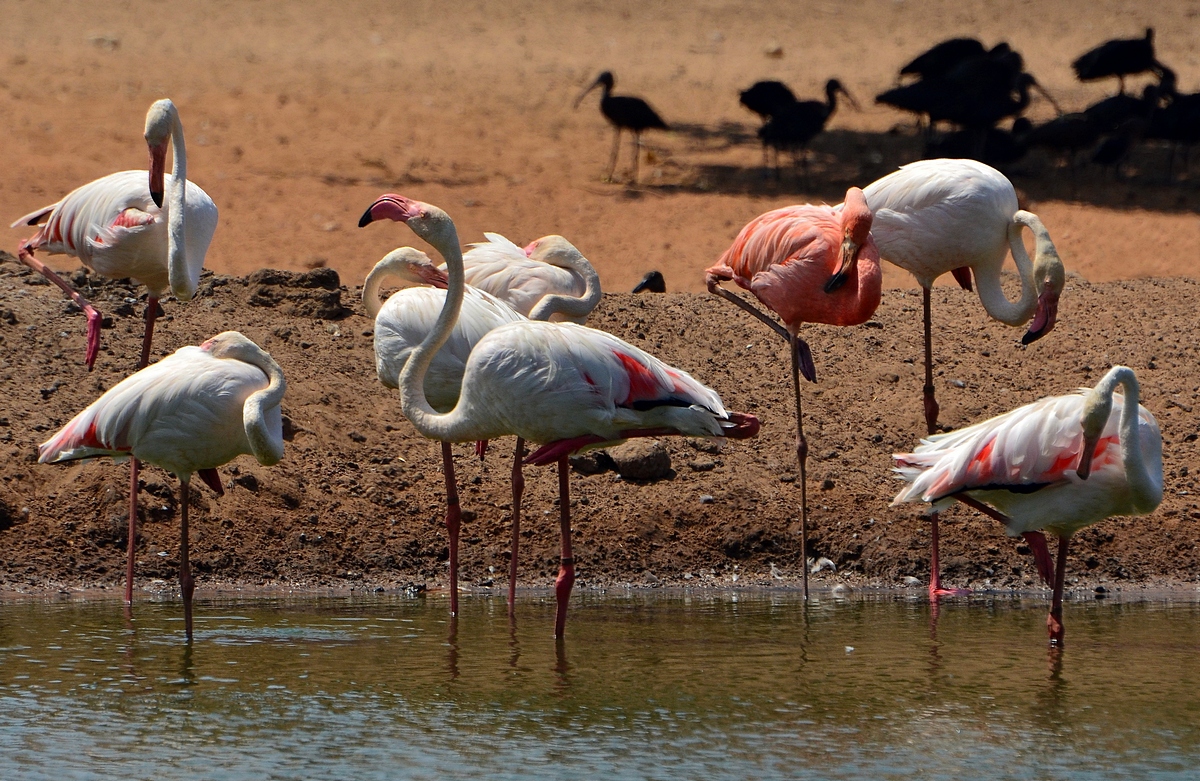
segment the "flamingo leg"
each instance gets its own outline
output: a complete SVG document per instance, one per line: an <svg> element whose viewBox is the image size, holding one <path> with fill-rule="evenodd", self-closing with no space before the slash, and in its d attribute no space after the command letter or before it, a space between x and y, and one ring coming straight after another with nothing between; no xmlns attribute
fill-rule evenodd
<svg viewBox="0 0 1200 781"><path fill-rule="evenodd" d="M791 354L791 370L794 394L797 426L796 451L799 467L799 478L801 497L801 549L803 598L808 600L808 566L807 543L808 525L806 464L808 453L808 445L803 430L800 379L800 339L793 335L790 340Z"/></svg>
<svg viewBox="0 0 1200 781"><path fill-rule="evenodd" d="M1065 580L1066 561L1069 543L1069 536L1060 536L1059 540L1052 605L1051 610L1047 618L1047 627L1051 644L1061 647L1064 641L1064 627L1062 621L1062 603Z"/></svg>
<svg viewBox="0 0 1200 781"><path fill-rule="evenodd" d="M443 441L442 446L443 467L445 479L447 503L445 519L449 542L449 583L451 602L451 616L458 616L458 546L461 521L461 511L455 476L451 443Z"/></svg>
<svg viewBox="0 0 1200 781"><path fill-rule="evenodd" d="M615 125L614 130L614 140L612 150L610 156L610 164L608 174L603 181L612 182L619 149L620 127Z"/></svg>
<svg viewBox="0 0 1200 781"><path fill-rule="evenodd" d="M188 480L182 480L180 489L181 499L181 537L180 570L179 578L184 607L186 640L190 645L193 637L192 602L195 584L191 572L189 560L189 543L188 510L190 495L190 489Z"/></svg>
<svg viewBox="0 0 1200 781"><path fill-rule="evenodd" d="M511 553L509 572L508 607L508 612L510 619L514 617L515 611L515 595L518 567L518 554L520 535L520 520L521 504L524 487L523 469L524 439L518 436L514 454L514 461L512 473L512 490L513 494L512 511L512 530Z"/></svg>
<svg viewBox="0 0 1200 781"><path fill-rule="evenodd" d="M130 487L127 556L126 586L124 598L127 606L132 603L135 560L135 552L137 521L137 503L140 463L138 459L131 457L130 462Z"/></svg>
<svg viewBox="0 0 1200 781"><path fill-rule="evenodd" d="M1030 531L1020 535L1029 546L1040 575L1046 583L1052 584L1054 567L1051 560L1044 534L1039 531ZM1008 527L1012 520L1006 515L963 492L959 492L951 496L956 500L973 508L982 513L999 521Z"/></svg>
<svg viewBox="0 0 1200 781"><path fill-rule="evenodd" d="M935 396L935 389L933 383L932 348L931 297L931 290L923 287L923 303L925 364L924 411L928 434L936 434L939 409Z"/></svg>
<svg viewBox="0 0 1200 781"><path fill-rule="evenodd" d="M559 490L560 498L561 552L560 570L555 586L557 605L555 627L555 638L560 640L564 635L568 601L576 577L571 545L569 482L569 470L568 459L565 454L558 461Z"/></svg>
<svg viewBox="0 0 1200 781"><path fill-rule="evenodd" d="M34 256L34 248L24 241L19 248L18 256L21 261L63 290L87 315L87 346L85 356L85 362L89 372L93 368L98 352L100 344L101 315L81 294L69 285L52 270Z"/></svg>
<svg viewBox="0 0 1200 781"><path fill-rule="evenodd" d="M139 370L148 366L150 356L152 339L155 321L161 315L161 309L159 305L158 297L150 296L147 302L147 306L145 312L145 327L141 357L138 366Z"/></svg>

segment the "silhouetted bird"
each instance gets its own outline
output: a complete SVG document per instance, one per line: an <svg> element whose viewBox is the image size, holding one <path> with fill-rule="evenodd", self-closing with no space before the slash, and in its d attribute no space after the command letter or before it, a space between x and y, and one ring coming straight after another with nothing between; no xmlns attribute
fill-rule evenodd
<svg viewBox="0 0 1200 781"><path fill-rule="evenodd" d="M656 270L648 272L638 284L633 288L632 292L635 293L645 292L664 293L666 292L665 280L661 272Z"/></svg>
<svg viewBox="0 0 1200 781"><path fill-rule="evenodd" d="M740 92L739 102L748 109L757 114L765 121L771 117L780 108L797 102L795 95L786 85L778 81L759 81L747 89Z"/></svg>
<svg viewBox="0 0 1200 781"><path fill-rule="evenodd" d="M1200 92L1187 94L1174 93L1168 96L1166 105L1156 109L1152 114L1145 134L1146 138L1161 140L1171 142L1171 153L1168 160L1168 176L1171 175L1175 155L1178 148L1183 147L1186 172L1191 146L1200 143Z"/></svg>
<svg viewBox="0 0 1200 781"><path fill-rule="evenodd" d="M1101 138L1101 131L1081 112L1065 114L1035 127L1026 134L1023 140L1027 147L1032 148L1038 147L1047 149L1067 159L1070 169L1074 172L1076 154L1080 151L1091 147Z"/></svg>
<svg viewBox="0 0 1200 781"><path fill-rule="evenodd" d="M900 70L901 76L914 75L924 79L941 77L958 65L965 61L983 56L987 51L979 40L972 38L954 38L939 43L915 58Z"/></svg>
<svg viewBox="0 0 1200 781"><path fill-rule="evenodd" d="M1110 133L1128 119L1138 117L1148 119L1154 110L1159 105L1162 92L1160 86L1151 84L1146 86L1140 99L1126 94L1120 94L1103 99L1087 107L1083 112L1094 125L1103 133Z"/></svg>
<svg viewBox="0 0 1200 781"><path fill-rule="evenodd" d="M961 158L974 159L996 167L1002 167L1018 161L1025 155L1027 148L1023 140L1025 135L1034 128L1029 118L1019 117L1013 123L1011 130L996 128L961 130L945 134L927 145L925 155L926 159L949 158Z"/></svg>
<svg viewBox="0 0 1200 781"><path fill-rule="evenodd" d="M764 159L764 168L769 168L767 157L767 147L776 149L776 170L778 174L778 155L780 151L789 151L793 156L793 163L799 154L807 171L807 159L804 153L812 139L821 132L837 107L837 94L843 94L855 109L859 106L853 97L837 79L830 79L825 86L826 102L813 100L799 101L776 107L776 112L757 132L763 145Z"/></svg>
<svg viewBox="0 0 1200 781"><path fill-rule="evenodd" d="M1103 167L1112 167L1115 178L1121 179L1120 166L1128 157L1149 126L1149 121L1143 117L1135 116L1127 118L1120 123L1113 133L1098 146L1091 158L1092 162Z"/></svg>
<svg viewBox="0 0 1200 781"><path fill-rule="evenodd" d="M611 71L604 71L575 101L576 109L585 96L598 86L604 86L600 106L601 112L614 127L615 132L609 170L606 180L611 181L615 167L619 145L620 133L622 129L629 129L634 135L634 151L632 180L636 185L641 133L648 129L658 129L669 130L668 126L648 104L640 98L629 96L616 96L611 94L615 79Z"/></svg>
<svg viewBox="0 0 1200 781"><path fill-rule="evenodd" d="M1157 70L1160 66L1155 57L1153 44L1154 28L1147 28L1143 38L1109 40L1080 56L1071 65L1080 81L1089 81L1116 76L1120 83L1120 94L1124 93L1124 76Z"/></svg>

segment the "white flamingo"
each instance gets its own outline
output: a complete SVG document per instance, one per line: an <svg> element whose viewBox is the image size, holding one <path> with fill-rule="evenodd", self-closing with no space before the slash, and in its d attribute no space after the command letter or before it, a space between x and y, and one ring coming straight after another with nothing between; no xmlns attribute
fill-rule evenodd
<svg viewBox="0 0 1200 781"><path fill-rule="evenodd" d="M588 260L562 236L552 235L536 240L523 249L500 234L485 232L486 242L472 244L463 257L466 284L487 292L506 302L523 315L533 320L568 321L582 324L601 299L602 293L598 274Z"/></svg>
<svg viewBox="0 0 1200 781"><path fill-rule="evenodd" d="M1020 326L1034 318L1021 342L1028 344L1052 330L1056 322L1058 301L1065 282L1064 266L1043 223L1036 215L1018 208L1017 196L1011 182L997 170L975 160L937 159L911 163L863 188L867 203L874 217L871 231L882 258L912 273L922 287L925 348L924 410L928 434L936 432L938 411L933 382L930 290L937 277L950 271L963 287L970 291L972 272L981 301L990 316L1008 325ZM932 515L930 597L966 592L941 588L938 555L938 522L936 513ZM1021 296L1014 302L1006 298L1001 283L1001 270L1010 249L1021 281ZM1035 259L1031 262L1020 234L1027 226L1035 236Z"/></svg>
<svg viewBox="0 0 1200 781"><path fill-rule="evenodd" d="M188 511L190 475L196 473L218 493L223 493L216 468L242 454L252 454L263 465L275 465L284 455L280 403L287 387L281 369L270 355L240 333L228 330L197 346L188 346L116 384L38 448L40 463L53 463L104 456L131 457L160 466L180 479L181 535L180 581L188 642L192 640L192 595L195 588L188 557Z"/></svg>
<svg viewBox="0 0 1200 781"><path fill-rule="evenodd" d="M1163 496L1162 437L1154 416L1139 404L1139 385L1132 369L1116 365L1091 389L1081 389L1073 394L1046 398L961 430L929 437L912 453L895 455L900 476L912 484L898 494L893 503L925 501L938 508L959 500L1003 521L1010 536L1022 535L1034 542L1045 529L1059 538L1052 607L1047 622L1052 643L1063 643L1062 605L1067 549L1072 533L1113 515L1145 515L1156 509ZM1038 571L1050 580L1049 554L1041 538ZM1113 396L1119 384L1124 394Z"/></svg>
<svg viewBox="0 0 1200 781"><path fill-rule="evenodd" d="M478 342L469 356L457 405L441 415L429 403L424 391L424 378L439 348L451 335L464 299L462 255L453 221L439 208L390 193L377 200L369 209L372 219L385 217L406 223L416 234L436 248L446 260L449 280L446 301L434 329L414 351L399 378L403 414L423 436L445 442L471 441L512 434L544 446L527 459L535 465L558 461L562 544L560 573L556 581L557 610L555 636L562 637L575 568L570 543L568 455L580 448L633 437L669 435L747 437L757 434L758 422L754 417L726 411L716 393L685 374L611 335L571 323L520 321L493 329ZM519 489L514 485L514 531L519 521Z"/></svg>
<svg viewBox="0 0 1200 781"><path fill-rule="evenodd" d="M57 285L86 312L88 320L86 363L91 370L100 345L100 314L93 306L50 269L34 257L34 250L45 248L50 254L67 254L78 258L86 267L112 278L130 277L149 288L140 369L148 363L154 323L159 311L158 299L169 290L181 301L189 301L196 291L205 256L218 222L216 204L198 185L186 180L186 156L183 131L176 106L165 98L151 105L146 117L145 135L150 157L149 172L133 170L114 173L77 188L60 201L19 218L11 227L42 225L38 233L20 244L19 258ZM171 176L164 173L168 141L173 149L173 167Z"/></svg>

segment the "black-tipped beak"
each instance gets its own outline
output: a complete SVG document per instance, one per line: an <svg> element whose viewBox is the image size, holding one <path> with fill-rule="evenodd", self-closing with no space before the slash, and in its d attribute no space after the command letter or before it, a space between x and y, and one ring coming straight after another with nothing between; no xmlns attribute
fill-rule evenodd
<svg viewBox="0 0 1200 781"><path fill-rule="evenodd" d="M164 182L165 176L165 165L167 146L167 141L160 144L149 145L149 178L148 187L150 195L154 203L158 208L162 208L164 198L165 186Z"/></svg>
<svg viewBox="0 0 1200 781"><path fill-rule="evenodd" d="M362 214L358 223L358 227L362 228L374 221L373 217L371 213L371 206Z"/></svg>
<svg viewBox="0 0 1200 781"><path fill-rule="evenodd" d="M837 290L847 281L850 270L857 256L860 246L847 235L841 246L839 265L836 271L824 285L824 292L831 293Z"/></svg>

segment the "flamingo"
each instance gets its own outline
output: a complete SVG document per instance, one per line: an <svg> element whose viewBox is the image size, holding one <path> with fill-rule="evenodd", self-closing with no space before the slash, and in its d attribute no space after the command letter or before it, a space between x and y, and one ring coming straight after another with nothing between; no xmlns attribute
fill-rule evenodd
<svg viewBox="0 0 1200 781"><path fill-rule="evenodd" d="M159 311L158 299L169 289L180 301L189 301L196 291L204 259L217 224L218 212L212 200L198 185L186 180L186 157L183 130L176 107L168 98L154 102L148 111L144 133L150 156L149 173L133 170L114 173L77 188L56 203L19 218L11 227L42 225L38 233L19 244L19 258L62 289L88 316L86 364L91 371L100 348L100 313L61 278L33 256L36 249L44 248L51 254L67 254L78 258L86 267L113 278L131 277L149 288L140 369L148 364L154 323ZM168 141L174 151L172 175L164 173Z"/></svg>
<svg viewBox="0 0 1200 781"><path fill-rule="evenodd" d="M176 107L168 98L154 102L147 113L144 135L149 149L149 173L133 170L114 173L77 188L60 201L19 218L11 227L43 224L37 234L19 244L18 258L62 289L86 313L88 320L86 364L90 372L99 351L101 315L95 308L33 254L43 247L50 253L77 256L84 265L110 277L131 277L149 287L143 343L137 369L148 366L154 323L160 310L159 299L169 288L180 301L189 301L196 292L206 253L217 224L218 212L214 202L201 188L186 179L186 157L183 130ZM127 563L126 603L131 604L136 535L136 511L139 465L136 457L131 460ZM173 149L173 174L164 173L168 141Z"/></svg>
<svg viewBox="0 0 1200 781"><path fill-rule="evenodd" d="M880 303L882 277L878 251L871 236L872 216L861 189L852 187L847 191L844 207L839 210L826 206L802 205L773 210L757 217L744 227L716 265L705 271L708 291L723 297L757 317L789 342L797 427L796 452L800 469L803 591L807 599L807 513L806 464L808 447L803 428L799 376L814 382L816 378L809 345L798 336L801 324L808 322L847 326L866 322ZM727 279L748 290L784 321L785 328L738 296L720 286Z"/></svg>
<svg viewBox="0 0 1200 781"><path fill-rule="evenodd" d="M500 234L484 233L487 241L473 244L464 256L465 281L468 286L487 292L507 303L524 316L534 320L567 321L583 324L602 297L599 275L579 250L562 236L550 235L536 240L523 249Z"/></svg>
<svg viewBox="0 0 1200 781"><path fill-rule="evenodd" d="M284 454L280 402L287 388L281 368L266 351L238 332L226 331L197 346L188 346L123 380L82 411L39 448L39 463L56 463L106 456L117 458L131 457L160 466L180 479L181 533L180 585L183 599L187 642L192 640L192 597L195 587L188 558L188 507L191 475L195 473L219 494L223 492L216 468L242 454L252 454L264 466L276 464Z"/></svg>
<svg viewBox="0 0 1200 781"><path fill-rule="evenodd" d="M935 278L950 271L962 287L970 291L972 274L985 310L991 317L1011 326L1020 326L1033 319L1021 342L1028 345L1051 331L1056 323L1058 301L1065 282L1065 270L1048 232L1038 216L1019 209L1015 189L1005 176L986 164L966 159L933 159L909 164L863 188L866 200L875 218L871 229L882 258L912 273L922 287L925 347L924 411L928 435L936 432L939 409L933 388L931 290ZM932 516L930 598L964 592L940 587L938 518L935 512ZM1008 301L1001 286L1001 269L1010 248L1021 280L1021 296L1016 302ZM1022 227L1028 227L1035 236L1035 258L1031 263L1020 235Z"/></svg>
<svg viewBox="0 0 1200 781"><path fill-rule="evenodd" d="M718 395L681 371L607 333L572 323L520 321L494 328L478 341L468 359L457 404L447 413L439 414L429 403L423 383L438 350L450 338L462 308L465 291L462 256L454 223L443 210L396 194L386 194L369 207L371 219L385 217L406 223L418 236L436 248L446 261L449 280L446 300L435 327L413 351L399 378L403 414L423 436L445 442L470 441L512 434L543 446L526 460L535 465L558 462L562 548L556 587L555 637L563 637L569 597L576 573L571 549L568 455L576 450L640 436L719 436L742 439L756 435L759 421L752 416L726 411ZM522 481L515 479L513 513L514 539L518 532ZM522 461L514 463L514 478L520 477Z"/></svg>
<svg viewBox="0 0 1200 781"><path fill-rule="evenodd" d="M633 133L634 139L632 180L633 184L637 183L637 173L641 143L641 133L648 129L656 129L669 130L670 128L645 100L631 96L618 96L611 94L616 79L610 71L604 71L597 78L575 101L576 109L587 94L599 86L604 87L600 104L601 112L614 128L614 140L610 161L610 168L604 181L612 181L619 149L619 139L622 128L628 129Z"/></svg>
<svg viewBox="0 0 1200 781"><path fill-rule="evenodd" d="M1063 643L1062 600L1069 538L1078 530L1114 515L1145 515L1157 508L1163 496L1162 437L1154 416L1141 404L1136 374L1126 366L1115 366L1091 389L1043 399L966 428L926 438L914 452L894 455L900 476L910 484L896 496L892 504L922 501L940 507L959 500L1004 522L1009 535L1039 536L1043 529L1060 538L1053 577L1053 600L1046 623L1052 644ZM1049 556L1042 538L1043 560L1038 567L1049 582ZM1113 396L1119 384L1123 395Z"/></svg>

